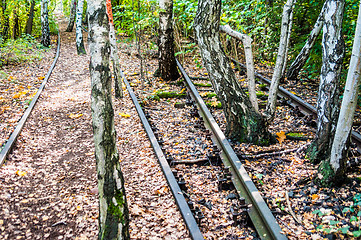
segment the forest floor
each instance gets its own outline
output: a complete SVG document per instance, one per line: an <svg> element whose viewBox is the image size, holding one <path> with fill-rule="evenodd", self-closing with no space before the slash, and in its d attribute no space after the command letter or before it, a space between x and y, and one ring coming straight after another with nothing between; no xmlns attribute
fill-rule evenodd
<svg viewBox="0 0 361 240"><path fill-rule="evenodd" d="M95 239L97 235L97 225L98 209L94 149L92 136L90 102L89 55L76 56L75 33L64 33L66 21L61 19L60 23L62 47L59 60L36 106L6 163L0 169L0 239ZM353 166L348 174L350 181L341 187L333 188L319 188L312 182L318 169L305 159L303 154L295 151L283 155L282 151L290 149L298 149L310 141L294 141L283 138L286 131L301 132L311 138L315 131L296 115L293 110L284 106L278 106L276 121L269 129L275 134L280 133L278 143L269 147L259 147L246 144L235 144L236 151L249 156L242 161L276 217L283 230L290 239L334 239L341 238L348 239L361 234L360 228L361 206L360 166ZM127 92L124 90L124 98L120 100L114 99L115 120L120 157L130 211L130 230L132 239L189 239L188 234L137 114ZM1 69L7 76L0 79L0 146L6 141L46 72L51 64L55 48L45 52L41 62L27 63ZM157 103L151 99L155 92L161 89L182 91L182 87L172 85L151 76L157 66L157 60L145 54L144 69L145 79L154 84L144 84L140 71L139 56L134 45L123 40L120 49L121 65L125 74L138 94L138 99L145 100L150 107ZM208 77L204 69L190 57L184 59L187 72L192 76ZM224 118L222 110L214 110L218 122L224 129ZM172 105L175 101L167 99L162 104ZM293 91L298 92L303 87L295 87ZM255 158L261 154L266 154L261 158ZM276 155L267 154L275 151ZM215 98L210 101L217 103Z"/></svg>
<svg viewBox="0 0 361 240"><path fill-rule="evenodd" d="M0 169L0 239L97 239L98 225L97 179L96 174L91 122L90 97L89 55L76 56L75 32L65 33L66 21L60 19L61 51L57 64L44 90L5 164ZM127 198L130 209L130 230L132 239L188 239L188 234L180 214L177 209L166 182L148 141L129 96L126 93L123 99L115 102L116 122L119 139L129 139L126 143L120 141L119 149L122 168L126 181ZM55 46L43 55L42 62L26 63L2 69L7 77L1 79L2 114L0 116L1 128L7 131L0 136L1 144L5 142L25 108L25 102L30 100L34 93L23 89L36 89L46 73L53 59ZM130 117L119 116L120 112L126 112ZM18 93L20 97L13 97Z"/></svg>

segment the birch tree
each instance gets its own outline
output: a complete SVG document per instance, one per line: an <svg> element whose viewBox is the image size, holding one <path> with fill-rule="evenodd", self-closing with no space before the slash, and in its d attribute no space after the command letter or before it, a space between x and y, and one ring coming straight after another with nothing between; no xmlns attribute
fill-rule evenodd
<svg viewBox="0 0 361 240"><path fill-rule="evenodd" d="M48 16L48 0L41 0L41 28L42 32L41 39L41 44L46 47L49 47L50 45L50 32Z"/></svg>
<svg viewBox="0 0 361 240"><path fill-rule="evenodd" d="M296 58L291 64L287 73L287 79L290 80L296 80L300 71L306 62L309 56L310 52L313 47L320 32L323 26L324 20L324 15L326 7L327 0L326 0L317 19L311 32L305 44Z"/></svg>
<svg viewBox="0 0 361 240"><path fill-rule="evenodd" d="M197 12L194 21L194 26L203 62L209 74L212 85L223 107L227 122L226 135L233 140L249 142L261 145L269 144L271 136L267 130L266 123L261 115L255 110L250 101L238 82L222 47L219 37L219 27L221 8L221 0L199 0Z"/></svg>
<svg viewBox="0 0 361 240"><path fill-rule="evenodd" d="M360 83L361 63L361 4L359 8L357 23L351 58L344 92L341 107L334 139L332 145L330 158L322 162L319 169L322 175L321 182L325 185L336 184L344 179L346 163L345 163L347 152L349 145L351 131L358 98L358 91Z"/></svg>
<svg viewBox="0 0 361 240"><path fill-rule="evenodd" d="M167 81L172 80L179 78L179 75L175 59L174 52L174 42L172 22L173 10L173 0L159 0L160 11L159 16L159 72L162 79Z"/></svg>
<svg viewBox="0 0 361 240"><path fill-rule="evenodd" d="M268 121L271 121L274 117L276 106L278 89L279 85L283 72L282 72L284 64L286 58L287 46L287 41L289 33L292 14L294 5L297 0L287 0L286 4L284 5L282 17L280 42L275 66L270 88L269 93L265 114Z"/></svg>
<svg viewBox="0 0 361 240"><path fill-rule="evenodd" d="M71 3L70 13L68 26L67 27L66 32L72 32L74 25L76 13L77 5L77 0L72 0Z"/></svg>
<svg viewBox="0 0 361 240"><path fill-rule="evenodd" d="M111 54L113 65L114 71L114 75L115 97L119 98L123 97L122 86L122 81L120 71L121 71L120 67L118 51L116 40L116 35L114 27L112 9L111 0L106 0L107 14L108 16L110 29L109 34L111 49Z"/></svg>
<svg viewBox="0 0 361 240"><path fill-rule="evenodd" d="M249 96L250 101L256 112L258 112L259 108L258 107L258 103L255 88L256 88L255 77L254 63L253 59L252 46L252 39L248 35L240 33L235 31L228 25L220 25L220 31L226 33L231 36L242 41L244 48L245 56L246 60L247 76Z"/></svg>
<svg viewBox="0 0 361 240"><path fill-rule="evenodd" d="M106 4L105 0L88 0L89 29L90 65L90 72L92 92L91 93L91 104L95 149L95 154L97 165L98 184L99 194L99 232L98 239L129 239L129 220L127 203L125 193L123 176L120 168L118 152L116 146L116 134L114 126L114 114L111 97L111 77L109 65L110 44L109 41L109 22L106 12Z"/></svg>
<svg viewBox="0 0 361 240"><path fill-rule="evenodd" d="M329 0L326 4L325 11L322 42L323 48L323 61L321 70L319 92L318 90L317 111L317 130L315 138L308 151L308 157L316 163L327 158L329 156L334 135L339 109L339 83L340 75L344 54L344 43L342 35L342 24L345 0Z"/></svg>
<svg viewBox="0 0 361 240"><path fill-rule="evenodd" d="M82 20L83 10L84 0L78 0L78 3L76 15L76 39L77 51L78 55L85 54L86 54L86 52L84 46L82 30Z"/></svg>

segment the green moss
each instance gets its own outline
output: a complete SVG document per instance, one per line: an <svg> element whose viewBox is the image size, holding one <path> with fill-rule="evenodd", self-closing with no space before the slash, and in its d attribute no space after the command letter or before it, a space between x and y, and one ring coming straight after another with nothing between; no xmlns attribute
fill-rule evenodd
<svg viewBox="0 0 361 240"><path fill-rule="evenodd" d="M286 134L289 136L294 137L303 137L307 136L303 133L295 132L291 132Z"/></svg>
<svg viewBox="0 0 361 240"><path fill-rule="evenodd" d="M109 203L108 212L113 215L113 216L117 218L122 222L124 221L124 216L122 210L124 207L125 201L124 203L123 195L121 191L117 191L117 192L114 197L116 199L117 205L114 204L113 201L110 201Z"/></svg>
<svg viewBox="0 0 361 240"><path fill-rule="evenodd" d="M258 85L259 89L263 90L261 91L267 90L267 86L269 85L266 84L260 84Z"/></svg>
<svg viewBox="0 0 361 240"><path fill-rule="evenodd" d="M180 93L173 91L169 92L165 91L159 91L154 94L160 98L182 98L186 97L186 93Z"/></svg>
<svg viewBox="0 0 361 240"><path fill-rule="evenodd" d="M212 87L212 84L210 83L192 83L196 86L203 87Z"/></svg>
<svg viewBox="0 0 361 240"><path fill-rule="evenodd" d="M322 161L319 166L318 171L321 174L322 178L317 178L316 183L321 186L326 187L328 187L332 185L335 178L335 174L329 162L330 161Z"/></svg>
<svg viewBox="0 0 361 240"><path fill-rule="evenodd" d="M215 104L215 106L211 104L214 102L206 102L207 107L219 109L222 109L222 104L219 102L218 101L216 106Z"/></svg>

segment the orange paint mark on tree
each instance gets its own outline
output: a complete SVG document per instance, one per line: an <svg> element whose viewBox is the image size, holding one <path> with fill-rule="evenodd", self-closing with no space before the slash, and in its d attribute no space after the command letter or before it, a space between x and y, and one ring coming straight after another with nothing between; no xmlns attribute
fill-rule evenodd
<svg viewBox="0 0 361 240"><path fill-rule="evenodd" d="M113 24L113 18L112 9L111 0L106 0L106 9L109 20L109 23L112 24Z"/></svg>

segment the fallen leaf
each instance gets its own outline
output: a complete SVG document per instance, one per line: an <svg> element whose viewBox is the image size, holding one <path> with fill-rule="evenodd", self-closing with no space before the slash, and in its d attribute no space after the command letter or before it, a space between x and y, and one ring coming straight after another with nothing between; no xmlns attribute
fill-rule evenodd
<svg viewBox="0 0 361 240"><path fill-rule="evenodd" d="M119 113L119 115L123 117L128 118L132 115L128 114L121 112L123 113Z"/></svg>
<svg viewBox="0 0 361 240"><path fill-rule="evenodd" d="M37 80L42 80L46 77L43 76L41 76L37 78L39 79Z"/></svg>
<svg viewBox="0 0 361 240"><path fill-rule="evenodd" d="M18 170L17 172L16 170L16 174L19 176L24 176L28 173L23 171Z"/></svg>
<svg viewBox="0 0 361 240"><path fill-rule="evenodd" d="M69 116L69 118L74 119L80 118L83 114L75 114L71 113Z"/></svg>
<svg viewBox="0 0 361 240"><path fill-rule="evenodd" d="M278 140L281 145L282 143L286 138L286 135L284 131L282 131L277 133L276 132L277 137L277 141Z"/></svg>

